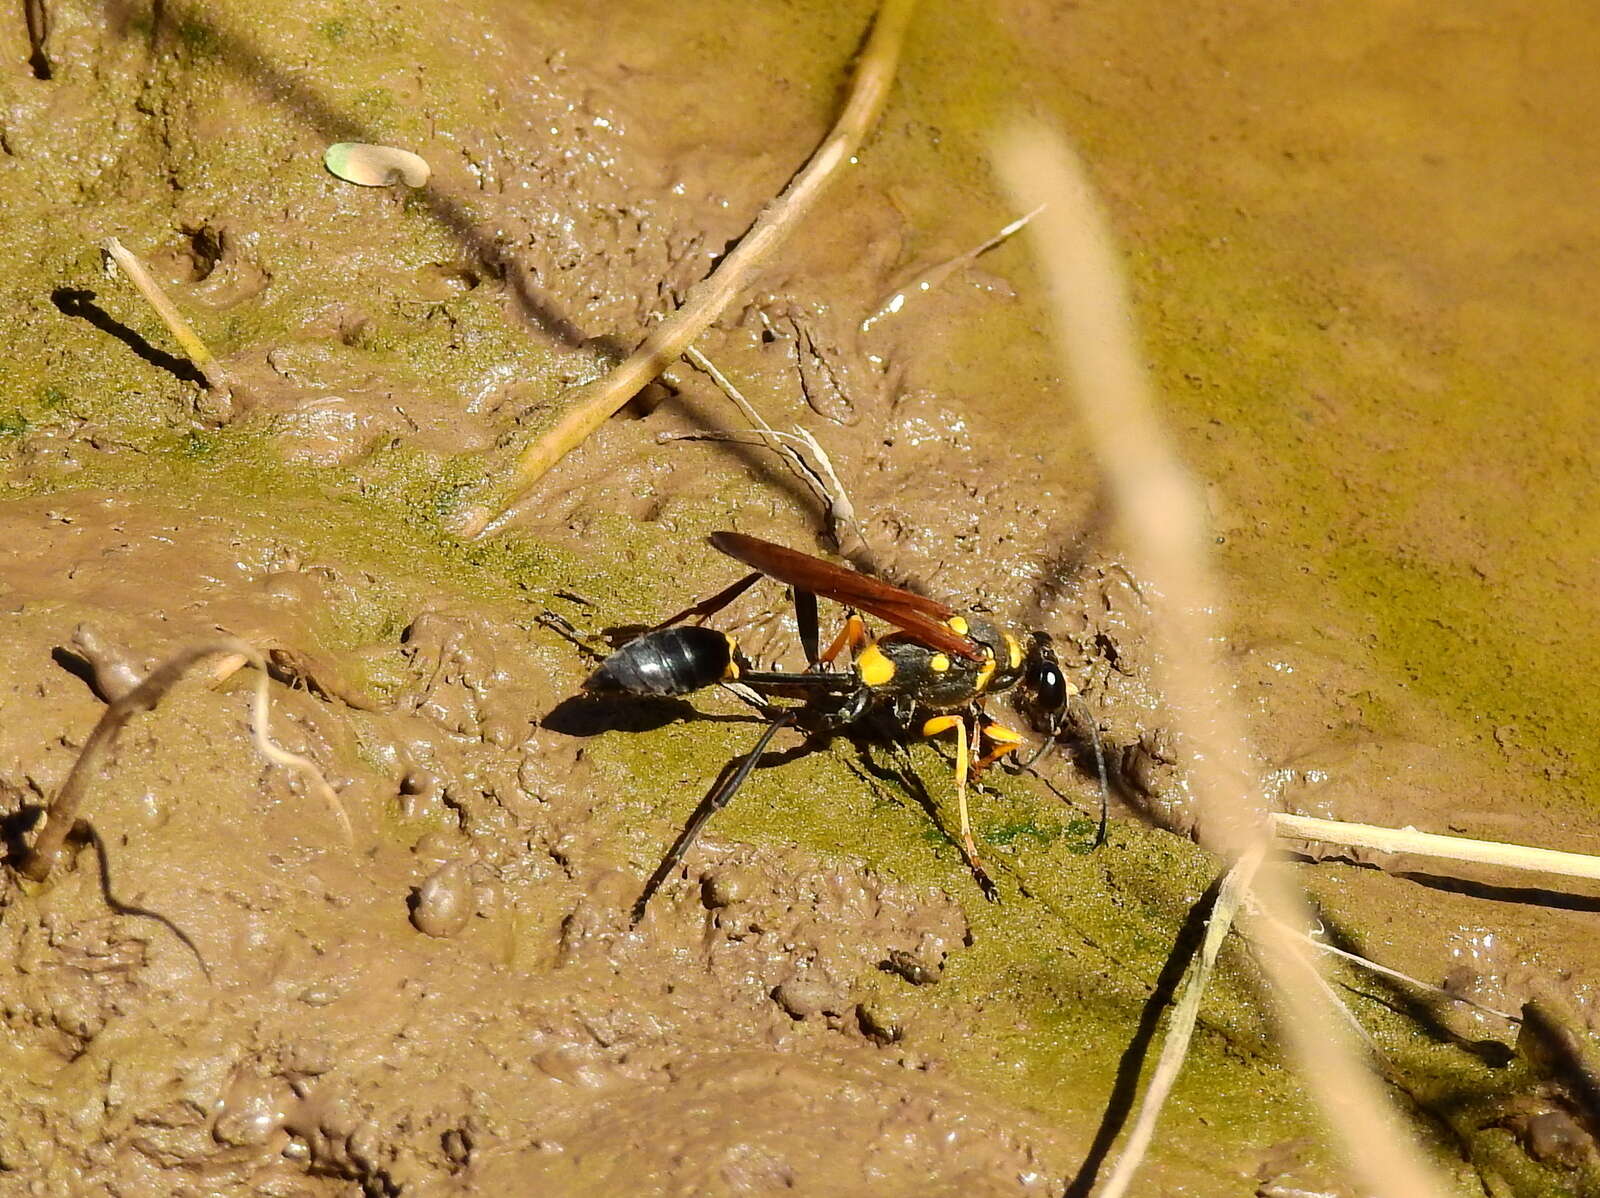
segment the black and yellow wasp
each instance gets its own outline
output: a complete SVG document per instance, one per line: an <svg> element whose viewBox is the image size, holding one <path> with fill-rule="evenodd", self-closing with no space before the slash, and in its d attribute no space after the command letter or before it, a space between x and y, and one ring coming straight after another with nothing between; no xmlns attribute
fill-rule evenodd
<svg viewBox="0 0 1600 1198"><path fill-rule="evenodd" d="M1036 729L1052 739L1061 729L1066 702L1078 692L1064 677L1048 634L1032 633L1026 641L978 613L963 614L943 603L866 575L749 535L724 531L710 535L711 545L755 571L711 597L671 617L608 656L583 685L591 694L679 695L718 683L739 683L762 696L803 700L779 713L738 768L706 798L650 880L633 911L637 922L653 892L678 864L707 820L731 800L779 730L800 716L822 731L840 730L870 719L885 719L897 735L953 733L961 837L974 877L991 901L998 894L980 861L972 836L967 803L968 776L1024 746L1024 735L989 718L982 708L987 697L1018 687ZM803 672L755 670L732 636L685 620L706 619L765 576L792 587L801 642L809 664ZM820 650L817 598L838 602L850 612L843 629L826 650ZM897 630L872 638L858 611L880 618ZM848 670L833 667L846 649L852 654Z"/></svg>

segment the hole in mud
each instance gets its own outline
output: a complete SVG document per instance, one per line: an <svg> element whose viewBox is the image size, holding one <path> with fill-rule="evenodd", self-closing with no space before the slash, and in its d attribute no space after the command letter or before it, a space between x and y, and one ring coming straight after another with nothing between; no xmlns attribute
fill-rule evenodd
<svg viewBox="0 0 1600 1198"><path fill-rule="evenodd" d="M338 339L345 346L351 348L360 348L369 340L368 333L371 323L365 313L353 312L340 317Z"/></svg>
<svg viewBox="0 0 1600 1198"><path fill-rule="evenodd" d="M441 300L475 290L483 280L479 272L467 266L442 262L434 262L420 270L418 280L420 293L424 299Z"/></svg>
<svg viewBox="0 0 1600 1198"><path fill-rule="evenodd" d="M34 78L43 81L52 80L53 70L46 52L46 44L49 34L49 19L44 0L24 0L23 6L30 47L28 64Z"/></svg>
<svg viewBox="0 0 1600 1198"><path fill-rule="evenodd" d="M441 1150L456 1169L463 1168L472 1162L473 1138L466 1129L452 1128L442 1134L440 1140Z"/></svg>
<svg viewBox="0 0 1600 1198"><path fill-rule="evenodd" d="M224 233L205 224L197 227L185 227L183 231L188 240L188 255L190 262L190 282L203 282L213 273L223 257L225 250Z"/></svg>
<svg viewBox="0 0 1600 1198"><path fill-rule="evenodd" d="M623 411L632 418L642 418L651 414L663 403L679 394L677 389L658 379L649 383L624 405Z"/></svg>

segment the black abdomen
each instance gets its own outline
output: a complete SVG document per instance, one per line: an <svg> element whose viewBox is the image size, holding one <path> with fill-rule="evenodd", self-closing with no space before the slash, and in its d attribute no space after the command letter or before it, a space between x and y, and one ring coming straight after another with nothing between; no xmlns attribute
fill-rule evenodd
<svg viewBox="0 0 1600 1198"><path fill-rule="evenodd" d="M733 644L725 634L709 628L689 626L659 629L633 640L609 656L583 685L588 691L648 695L674 695L686 693L728 678L734 651Z"/></svg>

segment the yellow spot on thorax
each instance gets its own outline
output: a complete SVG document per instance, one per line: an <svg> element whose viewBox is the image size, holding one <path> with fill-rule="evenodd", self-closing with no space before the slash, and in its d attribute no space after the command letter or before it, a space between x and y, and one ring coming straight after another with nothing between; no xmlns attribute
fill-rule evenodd
<svg viewBox="0 0 1600 1198"><path fill-rule="evenodd" d="M947 626L953 631L959 635L967 635L970 627L968 621L963 616L957 615L951 617L947 622Z"/></svg>
<svg viewBox="0 0 1600 1198"><path fill-rule="evenodd" d="M934 672L941 673L946 671L950 668L951 662L949 657L943 653L936 653L931 658L929 662L929 666Z"/></svg>
<svg viewBox="0 0 1600 1198"><path fill-rule="evenodd" d="M855 661L855 668L862 682L869 687L878 687L886 684L895 676L895 663L882 653L875 642L864 648Z"/></svg>

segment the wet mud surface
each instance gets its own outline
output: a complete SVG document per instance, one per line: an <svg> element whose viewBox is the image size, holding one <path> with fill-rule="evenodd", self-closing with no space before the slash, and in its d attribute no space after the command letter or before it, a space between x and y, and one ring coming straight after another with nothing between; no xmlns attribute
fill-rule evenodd
<svg viewBox="0 0 1600 1198"><path fill-rule="evenodd" d="M1278 14L1273 6L926 6L881 126L815 214L697 345L781 429L802 426L826 449L883 574L1054 637L1105 739L1117 797L1109 843L1092 852L1097 794L1085 745L1052 753L1033 777L990 773L972 809L1002 901L985 903L959 853L947 747L806 742L788 733L632 926L629 908L718 770L760 735L756 713L717 692L634 703L580 697L592 658L552 628L552 614L596 647L605 629L651 623L739 577L703 538L725 526L819 552L826 528L806 488L761 446L705 437L741 424L711 380L684 362L562 464L497 537L464 545L445 531L578 384L604 373L714 264L825 133L870 9L863 5L553 7L482 3L416 13L352 3L187 6L53 3L42 40L17 19L0 32L0 243L16 268L0 287L9 361L0 396L0 812L13 859L110 700L179 647L226 631L270 656L275 737L322 766L357 828L352 848L321 801L250 741L250 674L200 670L127 728L84 809L97 840L46 885L0 879L0 1194L1084 1194L1103 1171L1218 866L1180 834L1192 819L1158 693L1140 582L1126 571L1065 397L1023 241L969 255L1011 219L984 166L989 132L1019 107L1061 123L1083 150L1125 242L1153 372L1207 495L1234 601L1227 647L1271 801L1307 813L1596 852L1585 690L1593 662L1592 413L1578 384L1599 319L1582 121L1583 38L1556 9L1533 30L1507 5L1441 24L1402 5ZM1600 1175L1595 1118L1557 1045L1591 1036L1600 888L1310 847L1298 867L1333 943L1507 1013L1537 1003L1545 1036L1394 980L1336 967L1334 986L1371 1035L1382 1076L1463 1194L1582 1194ZM1279 1054L1254 962L1231 944L1139 1192L1168 1195L1353 1195L1317 1116ZM231 394L208 392L97 245L114 234L147 261L230 373ZM429 187L357 189L321 169L333 141L391 142L429 160ZM782 588L761 586L716 619L764 664L800 660Z"/></svg>

